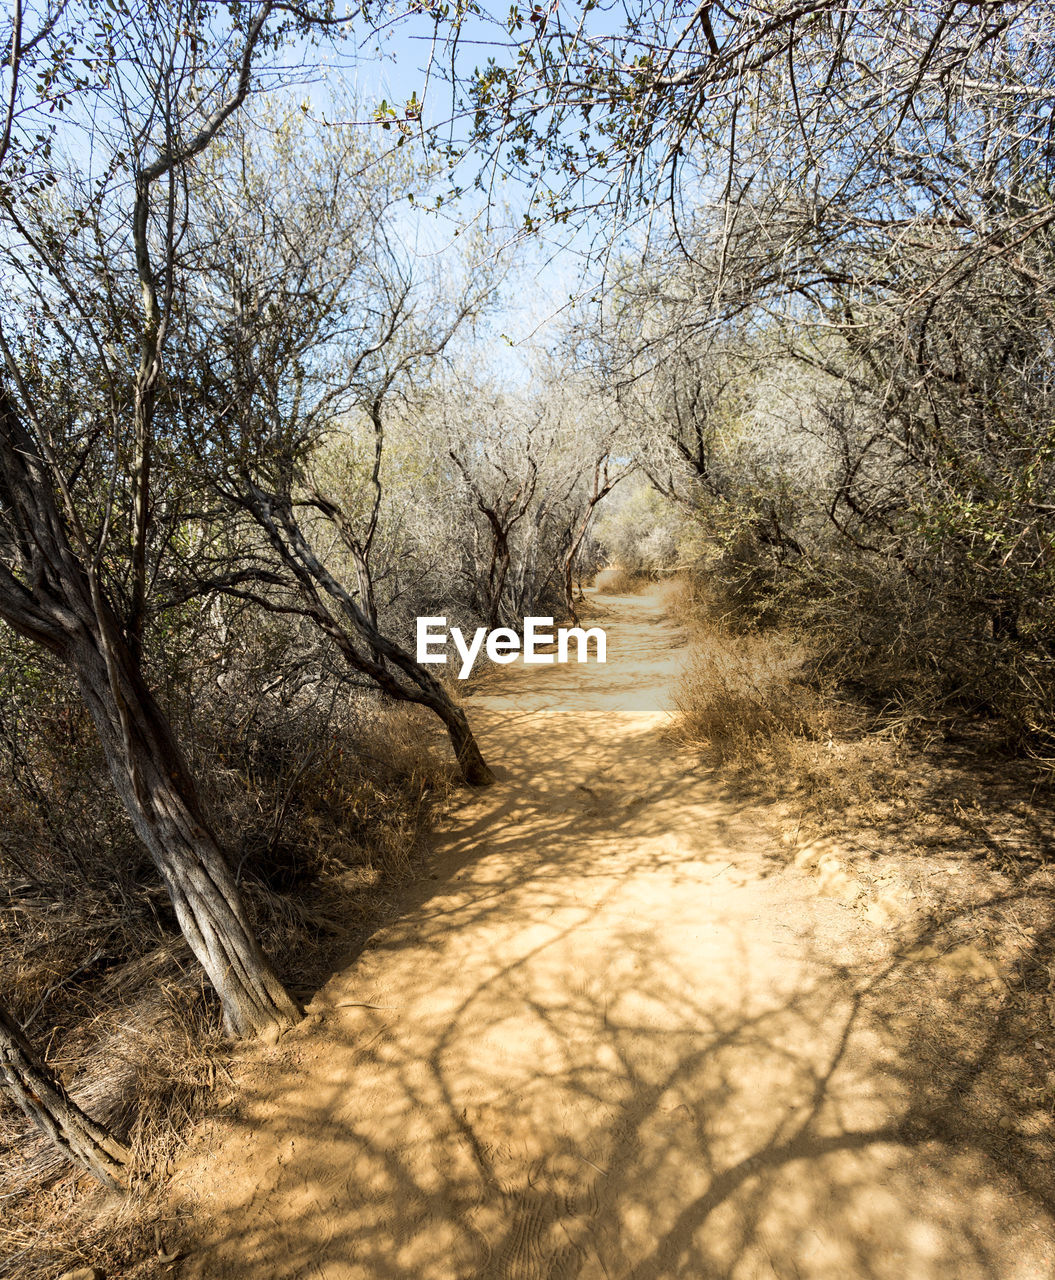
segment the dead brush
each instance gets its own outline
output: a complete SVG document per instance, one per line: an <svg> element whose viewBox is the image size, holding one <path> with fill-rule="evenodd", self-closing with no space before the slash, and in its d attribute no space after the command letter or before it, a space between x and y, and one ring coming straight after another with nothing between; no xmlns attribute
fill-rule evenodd
<svg viewBox="0 0 1055 1280"><path fill-rule="evenodd" d="M597 591L604 595L630 595L639 594L650 586L655 579L655 575L646 570L617 568L610 570L602 570L597 576Z"/></svg>
<svg viewBox="0 0 1055 1280"><path fill-rule="evenodd" d="M359 731L357 755L380 764L390 779L400 778L407 794L421 798L426 796L445 801L451 795L455 782L453 771L435 747L440 738L421 708L402 705L389 706L365 722Z"/></svg>
<svg viewBox="0 0 1055 1280"><path fill-rule="evenodd" d="M94 987L95 1014L77 1022L49 1054L49 1065L64 1078L81 1107L119 1133L132 1153L132 1180L142 1180L164 1166L188 1125L200 1117L206 1094L214 1088L218 1063L226 1052L215 1002L206 996L184 941L175 938L148 954L120 966ZM4 1155L18 1154L18 1178L6 1159L0 1182L0 1194L9 1193L16 1181L30 1180L43 1185L68 1175L69 1168L63 1155L11 1108L0 1126L0 1145L11 1148Z"/></svg>
<svg viewBox="0 0 1055 1280"><path fill-rule="evenodd" d="M159 1191L166 1171L188 1133L214 1103L229 1081L224 1059L230 1048L222 1035L216 1002L205 995L183 940L174 940L110 972L94 991L96 1013L75 1025L49 1055L50 1066L61 1074L79 1104L122 1136L131 1153L129 1194L121 1197L101 1197L93 1182L75 1169L10 1105L0 1112L0 1192L6 1212L0 1215L0 1277L47 1280L64 1271L89 1262L113 1275L156 1250L155 1236L163 1210Z"/></svg>
<svg viewBox="0 0 1055 1280"><path fill-rule="evenodd" d="M722 613L718 606L713 585L708 577L700 572L689 572L673 576L669 581L669 587L665 599L665 606L668 616L679 625L695 630L707 631L720 625L717 621Z"/></svg>
<svg viewBox="0 0 1055 1280"><path fill-rule="evenodd" d="M836 679L819 661L815 646L773 629L740 632L695 611L707 604L706 592L693 591L674 603L692 636L694 654L676 696L675 737L688 747L705 751L716 766L755 797L777 803L785 820L804 838L818 838L840 828L850 814L854 823L883 824L892 806L905 802L906 783L901 765L902 742L896 735L871 732L868 711L840 697Z"/></svg>
<svg viewBox="0 0 1055 1280"><path fill-rule="evenodd" d="M363 760L373 762L379 771L363 779L357 802L363 818L372 827L371 860L384 876L396 884L408 880L424 849L423 839L428 828L430 812L447 807L455 788L454 769L436 749L436 740L419 707L394 706L371 720L361 733L358 751ZM394 789L399 791L399 803L394 803Z"/></svg>
<svg viewBox="0 0 1055 1280"><path fill-rule="evenodd" d="M774 764L788 757L796 740L829 739L835 727L835 714L822 695L803 681L809 655L802 646L774 632L736 635L719 626L700 626L695 639L695 653L674 700L679 713L676 732L682 741L694 747L707 746L718 764L745 767Z"/></svg>

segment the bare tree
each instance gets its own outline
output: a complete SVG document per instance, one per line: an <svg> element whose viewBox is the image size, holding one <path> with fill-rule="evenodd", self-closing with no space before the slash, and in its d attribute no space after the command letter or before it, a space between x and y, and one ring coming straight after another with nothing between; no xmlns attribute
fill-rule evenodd
<svg viewBox="0 0 1055 1280"><path fill-rule="evenodd" d="M591 484L585 495L582 515L569 540L562 567L562 577L566 610L574 623L578 625L579 620L575 604L574 587L574 568L592 522L597 506L632 469L632 464L613 462L609 448L599 442L597 455L593 460Z"/></svg>
<svg viewBox="0 0 1055 1280"><path fill-rule="evenodd" d="M537 443L532 438L532 424L526 425L515 444L510 422L490 422L489 440L474 433L469 447L477 454L474 465L470 465L465 445L450 448L448 452L463 480L478 511L484 518L489 535L483 586L483 607L488 626L494 628L502 621L512 621L512 615L506 616L505 597L512 556L510 538L531 507L539 480L539 463L536 453ZM520 453L520 474L514 474L509 463L515 451ZM495 427L505 437L499 447Z"/></svg>
<svg viewBox="0 0 1055 1280"><path fill-rule="evenodd" d="M85 174L82 208L42 196L19 165L3 203L8 269L18 276L32 306L0 327L5 373L0 396L0 616L19 633L48 649L70 667L95 725L116 787L171 896L180 925L221 999L227 1027L242 1035L297 1018L299 1009L282 986L253 934L233 875L210 827L169 721L148 687L142 668L151 554L163 549L173 526L158 537L153 488L164 357L177 295L178 247L188 219L185 182L188 166L210 146L247 98L258 51L278 38L272 2L213 18L176 0L176 8L130 10L105 38L108 70L89 86L94 119L108 119L117 137L97 181ZM6 136L19 138L41 111L13 56ZM61 64L70 48L56 20L42 32L35 54ZM137 358L131 378L122 361L134 348ZM149 40L149 57L137 53L143 39ZM94 251L76 252L88 240Z"/></svg>
<svg viewBox="0 0 1055 1280"><path fill-rule="evenodd" d="M252 598L264 608L306 616L330 639L350 667L391 698L425 706L445 724L465 781L479 786L493 781L464 712L439 680L383 628L374 596L370 559L380 510L386 403L435 364L457 330L481 309L494 287L494 272L484 263L452 290L435 276L419 281L413 259L399 244L393 209L404 197L409 172L404 157L371 153L353 131L332 130L318 138L281 132L278 150L265 154L244 130L229 160L221 155L207 177L211 219L200 226L202 262L195 396L200 398L206 418L199 455L204 475L230 508L250 518L272 554L270 564L255 562L207 577L206 586ZM313 458L347 413L365 408L373 425L372 499L361 521L312 479ZM321 547L335 534L352 556L356 585L350 588ZM212 239L223 227L238 234L228 262L212 271Z"/></svg>

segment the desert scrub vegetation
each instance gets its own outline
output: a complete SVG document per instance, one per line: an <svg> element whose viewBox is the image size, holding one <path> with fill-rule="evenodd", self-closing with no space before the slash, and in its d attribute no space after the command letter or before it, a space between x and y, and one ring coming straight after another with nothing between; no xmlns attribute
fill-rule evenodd
<svg viewBox="0 0 1055 1280"><path fill-rule="evenodd" d="M1026 1171L1046 1186L1050 1164L1051 1078L1046 1045L1055 1021L1050 943L1053 925L1052 824L1055 802L1033 760L1010 752L1003 728L936 711L919 701L892 708L867 683L842 681L845 666L828 658L824 631L760 627L754 613L739 614L712 575L686 581L671 610L686 629L690 656L677 694L673 737L711 771L722 789L748 811L757 831L767 833L773 861L810 878L819 896L832 899L885 939L895 938L904 980L883 993L886 1017L907 1033L914 1062L925 1064L932 1131L954 1142L971 1130L1005 1167ZM957 1079L956 1107L939 1104L937 1080Z"/></svg>
<svg viewBox="0 0 1055 1280"><path fill-rule="evenodd" d="M641 460L680 564L694 565L697 583L707 581L699 612L736 630L795 636L808 649L811 674L895 732L914 726L920 735L983 727L987 748L1031 759L1039 780L1050 776L1055 729L1055 631L1052 524L1038 486L1050 488L1055 460L1047 418L1031 381L1014 430L1007 426L1006 409L987 398L936 403L942 438L924 438L922 427L905 438L892 429L881 398L866 396L862 379L830 373L833 339L826 337L825 370L797 362L779 331L715 341L699 352L685 349L672 329L670 356L649 372L650 451ZM639 544L641 527L630 512L627 527L608 538ZM876 352L872 373L884 366Z"/></svg>
<svg viewBox="0 0 1055 1280"><path fill-rule="evenodd" d="M670 613L686 630L688 658L675 697L674 740L691 752L769 828L778 856L818 875L821 892L850 902L881 926L902 917L908 901L932 952L976 947L984 929L1009 946L1010 926L998 909L971 905L988 899L1018 901L1037 929L1048 929L1053 798L1046 771L1018 749L1003 720L968 714L913 691L911 664L896 666L888 655L877 674L839 651L840 632L789 610L781 625L759 623L759 612L712 570L683 578L669 600ZM1046 1024L1045 988L1030 995L1030 1016Z"/></svg>
<svg viewBox="0 0 1055 1280"><path fill-rule="evenodd" d="M836 713L807 675L808 657L803 646L778 633L736 633L712 624L694 628L692 657L677 694L680 730L687 742L706 743L720 764L744 765L764 759L777 765L795 740L813 741L830 737L836 726Z"/></svg>

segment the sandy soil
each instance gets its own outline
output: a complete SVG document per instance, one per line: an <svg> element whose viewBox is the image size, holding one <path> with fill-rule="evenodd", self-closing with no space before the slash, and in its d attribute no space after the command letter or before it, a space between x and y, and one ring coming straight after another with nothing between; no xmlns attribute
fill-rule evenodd
<svg viewBox="0 0 1055 1280"><path fill-rule="evenodd" d="M509 668L469 707L500 784L459 804L437 835L431 874L392 923L312 1001L313 1017L274 1046L254 1048L239 1066L237 1110L207 1125L175 1177L173 1194L197 1233L179 1270L184 1277L469 1280L658 1280L662 1277L801 1280L1034 1280L1055 1274L1055 1228L1028 1191L977 1144L940 1142L920 1117L925 1085L899 1021L898 930L822 893L816 868L799 863L664 737L670 688L685 654L657 595L611 600L608 666Z"/></svg>

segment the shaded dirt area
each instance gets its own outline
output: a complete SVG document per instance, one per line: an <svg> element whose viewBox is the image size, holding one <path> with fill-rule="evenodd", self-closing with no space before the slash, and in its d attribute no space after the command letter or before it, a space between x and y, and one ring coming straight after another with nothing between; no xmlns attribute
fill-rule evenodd
<svg viewBox="0 0 1055 1280"><path fill-rule="evenodd" d="M935 958L919 946L919 924L891 898L882 912L856 910L824 854L794 856L752 808L710 782L667 736L670 691L685 653L656 593L610 601L607 666L511 667L469 703L500 784L461 803L437 834L431 875L351 965L315 997L310 1019L273 1046L253 1048L235 1068L236 1095L196 1138L173 1181L173 1212L187 1216L183 1277L470 1280L659 1280L663 1277L829 1280L1032 1280L1055 1273L1055 1227L1044 1169L1052 1154L1047 1110L1016 1114L995 1134L965 1106L973 1055L999 1035L1007 1001L994 1001L992 971L945 965L939 1007L972 1009L978 1036L928 1039L926 994Z"/></svg>

